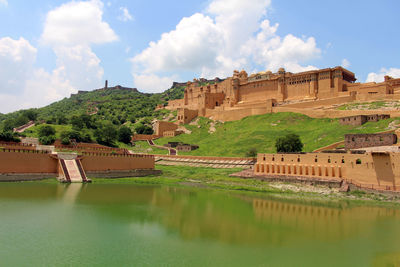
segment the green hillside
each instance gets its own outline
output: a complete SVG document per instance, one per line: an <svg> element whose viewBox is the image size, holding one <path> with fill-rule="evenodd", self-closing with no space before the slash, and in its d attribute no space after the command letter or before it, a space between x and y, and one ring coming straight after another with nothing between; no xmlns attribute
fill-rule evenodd
<svg viewBox="0 0 400 267"><path fill-rule="evenodd" d="M162 116L167 111L154 111L155 107L160 104L167 104L167 100L176 99L182 97L184 88L183 86L177 86L169 89L162 93L154 94L141 93L134 89L120 87L116 87L80 93L38 109L22 110L7 114L0 114L0 130L6 126L10 128L21 126L33 118L26 113L32 113L35 121L43 121L50 124L70 124L70 119L74 116L78 116L82 114L91 114L93 121L109 121L118 126L128 121L134 121L141 118L148 117L150 118Z"/></svg>
<svg viewBox="0 0 400 267"><path fill-rule="evenodd" d="M301 114L291 113L274 113L247 117L237 121L219 123L215 126L216 130L214 133L208 133L211 121L202 117L198 122L198 125L185 125L186 128L193 132L190 134L184 134L171 138L163 138L155 140L157 144L162 145L170 141L180 141L186 143L199 145L200 149L190 152L180 152L180 154L218 156L245 156L250 149L255 148L259 153L266 152L276 152L274 145L277 138L284 135L289 132L298 134L304 144L304 151L308 152L335 142L342 141L345 133L373 133L387 130L388 124L396 119L389 119L376 122L369 122L361 126L356 126L340 125L337 119L314 119Z"/></svg>

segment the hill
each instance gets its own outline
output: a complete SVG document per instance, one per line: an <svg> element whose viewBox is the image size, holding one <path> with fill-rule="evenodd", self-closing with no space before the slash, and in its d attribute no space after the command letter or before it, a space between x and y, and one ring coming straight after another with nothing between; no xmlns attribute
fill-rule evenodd
<svg viewBox="0 0 400 267"><path fill-rule="evenodd" d="M143 93L134 88L128 88L120 86L112 87L90 91L80 91L76 94L72 94L69 98L65 98L61 100L44 107L36 109L22 110L6 114L0 114L0 129L17 127L26 123L30 120L40 121L52 124L70 124L70 121L73 116L78 116L82 114L87 114L91 115L94 121L109 121L118 126L123 124L129 121L133 122L139 119L147 117L153 118L169 112L164 110L158 111L154 111L157 105L165 105L168 100L175 99L183 97L184 86L178 83L174 83L174 86L162 93L155 94Z"/></svg>
<svg viewBox="0 0 400 267"><path fill-rule="evenodd" d="M298 134L304 144L304 151L309 152L321 147L340 141L344 140L344 134L351 133L373 133L387 130L388 125L396 118L388 119L376 122L369 122L361 126L357 126L343 125L339 124L338 119L321 119L311 118L301 114L293 113L274 113L247 117L240 120L222 123L215 123L205 118L198 119L197 122L184 126L193 132L190 134L184 134L171 138L163 138L155 140L155 144L162 145L172 141L178 141L186 143L199 145L199 149L191 152L180 152L180 154L218 156L246 156L247 152L254 148L260 153L265 152L271 153L276 152L274 145L277 138L284 135L289 132ZM210 127L215 129L215 133L209 133Z"/></svg>

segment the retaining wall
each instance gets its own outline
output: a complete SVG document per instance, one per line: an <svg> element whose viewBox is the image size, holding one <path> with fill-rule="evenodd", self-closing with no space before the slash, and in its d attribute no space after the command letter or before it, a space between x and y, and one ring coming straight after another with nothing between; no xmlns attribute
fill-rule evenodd
<svg viewBox="0 0 400 267"><path fill-rule="evenodd" d="M23 150L17 150L7 149L0 152L0 173L24 173L29 174L42 173L47 174L52 173L56 174L58 171L58 162L56 158L52 158L50 154L37 151Z"/></svg>
<svg viewBox="0 0 400 267"><path fill-rule="evenodd" d="M83 153L83 157L81 161L85 172L98 171L108 171L121 170L144 169L154 169L154 156L148 155L138 155L134 154L126 155L113 155L97 153Z"/></svg>

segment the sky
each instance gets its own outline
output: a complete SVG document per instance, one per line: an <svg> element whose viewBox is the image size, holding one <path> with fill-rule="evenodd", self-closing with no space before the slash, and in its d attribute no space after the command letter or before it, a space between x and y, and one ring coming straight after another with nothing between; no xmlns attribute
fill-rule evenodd
<svg viewBox="0 0 400 267"><path fill-rule="evenodd" d="M309 0L298 1L282 0L192 0L182 1L100 0L72 1L50 0L0 0L0 113L6 113L21 109L44 106L67 97L79 90L91 90L103 87L107 78L109 86L119 85L136 88L143 92L161 92L169 88L174 80L182 82L202 77L208 78L232 76L233 70L246 70L249 74L266 70L277 71L281 66L292 73L320 68L342 66L354 72L359 82L382 82L385 74L400 78L400 38L398 27L400 23L400 2L396 0L341 0L331 1Z"/></svg>

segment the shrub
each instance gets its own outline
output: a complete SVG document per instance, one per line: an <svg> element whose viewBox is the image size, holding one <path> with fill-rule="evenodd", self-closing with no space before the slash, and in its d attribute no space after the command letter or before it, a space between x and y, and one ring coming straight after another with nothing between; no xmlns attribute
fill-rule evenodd
<svg viewBox="0 0 400 267"><path fill-rule="evenodd" d="M70 145L70 139L67 137L65 137L61 139L61 143L64 145Z"/></svg>
<svg viewBox="0 0 400 267"><path fill-rule="evenodd" d="M49 125L44 125L39 127L38 134L39 138L42 137L50 136L54 136L56 132L54 128L55 127L53 127Z"/></svg>
<svg viewBox="0 0 400 267"><path fill-rule="evenodd" d="M127 144L131 142L132 131L128 127L124 126L122 126L119 130L118 135L118 139L119 141L124 143Z"/></svg>
<svg viewBox="0 0 400 267"><path fill-rule="evenodd" d="M116 141L118 134L117 128L111 123L108 122L97 129L95 130L94 134L98 143L105 145L111 146L115 146L114 142Z"/></svg>
<svg viewBox="0 0 400 267"><path fill-rule="evenodd" d="M10 142L20 142L20 139L11 131L2 131L4 132L0 132L0 139L1 141Z"/></svg>
<svg viewBox="0 0 400 267"><path fill-rule="evenodd" d="M276 141L275 145L277 152L301 152L303 148L303 144L301 141L299 136L295 134L291 133L279 138Z"/></svg>
<svg viewBox="0 0 400 267"><path fill-rule="evenodd" d="M139 125L135 127L135 130L137 134L153 134L154 131L153 131L152 127L146 125L140 124Z"/></svg>
<svg viewBox="0 0 400 267"><path fill-rule="evenodd" d="M253 158L257 156L257 150L256 148L253 148L249 149L246 153L246 157L253 157Z"/></svg>
<svg viewBox="0 0 400 267"><path fill-rule="evenodd" d="M50 135L48 136L43 136L39 137L39 142L43 145L49 145L53 144L56 139L55 135Z"/></svg>

